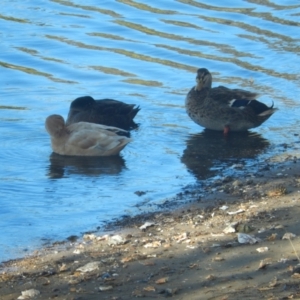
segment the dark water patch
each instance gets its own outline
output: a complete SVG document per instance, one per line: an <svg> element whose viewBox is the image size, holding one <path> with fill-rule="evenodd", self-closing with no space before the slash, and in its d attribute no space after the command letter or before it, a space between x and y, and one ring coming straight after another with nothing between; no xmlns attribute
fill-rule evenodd
<svg viewBox="0 0 300 300"><path fill-rule="evenodd" d="M99 32L95 32L91 33L87 33L87 35L98 37L100 37L114 40L121 41L136 42L140 42L142 41L133 40L124 38L124 37L112 34L110 34Z"/></svg>
<svg viewBox="0 0 300 300"><path fill-rule="evenodd" d="M202 27L197 24L194 24L186 22L174 20L159 19L163 22L177 26L183 27L192 28L205 31L217 33L217 31L213 31L206 28Z"/></svg>
<svg viewBox="0 0 300 300"><path fill-rule="evenodd" d="M70 1L58 0L51 0L51 2L57 3L64 6L68 6L72 7L77 8L88 11L96 12L114 17L121 17L123 16L113 11L105 9L102 9L97 6L81 5L75 3Z"/></svg>
<svg viewBox="0 0 300 300"><path fill-rule="evenodd" d="M240 60L235 58L222 57L220 56L212 55L197 51L192 51L169 46L168 45L164 45L158 44L160 45L156 45L156 46L168 49L169 50L175 51L183 54L197 57L201 57L203 58L217 61L217 60L225 62L230 62L249 70L258 71L263 72L269 75L277 77L283 77L290 80L298 80L299 76L295 74L281 73L277 72L272 69L268 69L263 67L259 65L253 65L245 61Z"/></svg>
<svg viewBox="0 0 300 300"><path fill-rule="evenodd" d="M83 42L78 42L70 40L64 37L60 37L47 35L46 37L48 38L57 40L64 43L82 48L90 49L93 50L106 51L113 52L119 54L124 55L131 58L144 61L152 62L174 67L186 70L194 71L196 70L194 67L182 64L172 61L166 59L162 59L141 54L131 51L129 51L122 49L111 48L95 46L82 43Z"/></svg>
<svg viewBox="0 0 300 300"><path fill-rule="evenodd" d="M102 72L106 74L110 74L117 75L125 77L136 77L137 75L120 70L115 68L111 68L100 66L90 66L92 69L101 71Z"/></svg>
<svg viewBox="0 0 300 300"><path fill-rule="evenodd" d="M23 47L17 47L15 48L26 53L31 54L29 55L35 56L41 59L55 62L60 63L66 64L66 62L60 59L58 59L50 57L46 57L40 54L37 50L33 49L31 49Z"/></svg>
<svg viewBox="0 0 300 300"><path fill-rule="evenodd" d="M275 8L277 10L281 10L292 9L299 8L300 6L300 5L280 5L268 0L245 0L250 3L254 3L254 4L268 7Z"/></svg>
<svg viewBox="0 0 300 300"><path fill-rule="evenodd" d="M31 23L28 20L24 19L16 18L11 16L7 16L0 14L0 19L2 19L8 21L16 22L21 23Z"/></svg>
<svg viewBox="0 0 300 300"><path fill-rule="evenodd" d="M116 1L136 8L140 10L142 10L157 14L164 14L169 15L178 14L178 12L177 11L169 10L165 10L156 8L147 4L130 0L118 0Z"/></svg>
<svg viewBox="0 0 300 300"><path fill-rule="evenodd" d="M119 24L119 25L126 26L130 28L144 33L148 35L155 35L159 37L165 38L178 41L185 41L187 42L195 45L208 46L214 47L218 49L221 49L223 53L228 53L241 57L246 56L250 57L253 56L249 53L242 53L234 50L230 45L225 44L211 43L213 42L197 39L187 38L180 35L172 34L159 31L146 27L142 25L130 22L128 22L121 20L116 20L115 22Z"/></svg>
<svg viewBox="0 0 300 300"><path fill-rule="evenodd" d="M52 74L40 71L30 67L26 67L18 65L2 62L0 60L0 66L16 70L29 74L38 76L45 77L53 81L63 83L71 84L75 84L78 82L67 80L66 80L54 77Z"/></svg>
<svg viewBox="0 0 300 300"><path fill-rule="evenodd" d="M0 109L5 109L20 110L25 110L29 108L16 106L1 105L0 104Z"/></svg>
<svg viewBox="0 0 300 300"><path fill-rule="evenodd" d="M247 31L261 35L267 37L277 38L278 40L288 42L296 42L300 39L295 39L288 36L287 35L279 34L275 32L268 30L259 28L259 27L247 24L243 22L236 21L222 18L210 17L205 16L203 15L199 15L199 19L200 18L206 21L220 24L228 26L231 26L243 29Z"/></svg>
<svg viewBox="0 0 300 300"><path fill-rule="evenodd" d="M222 12L243 14L265 20L271 21L275 23L282 24L290 26L297 26L297 28L300 24L299 22L297 22L280 18L274 16L270 13L263 12L259 13L260 12L255 12L255 8L254 7L250 8L232 8L217 6L208 5L197 1L189 0L177 0L183 3L208 10L214 11L218 11ZM279 7L282 9L287 9L298 8L300 7L299 5L297 6L272 6L277 9ZM253 1L249 1L247 2L251 2Z"/></svg>
<svg viewBox="0 0 300 300"><path fill-rule="evenodd" d="M126 168L125 164L125 160L120 156L104 157L74 157L62 156L52 152L49 159L50 161L48 174L49 178L53 179L57 179L65 177L72 176L72 174L88 176L93 176L97 177L103 175L114 175L121 174L122 170Z"/></svg>
<svg viewBox="0 0 300 300"><path fill-rule="evenodd" d="M217 11L227 12L242 13L248 13L254 10L254 8L238 8L232 7L218 6L208 5L201 2L190 0L178 0L176 1L190 5L208 10ZM234 5L236 5L235 3Z"/></svg>
<svg viewBox="0 0 300 300"><path fill-rule="evenodd" d="M247 132L243 133L231 133L228 137L224 137L223 133L208 130L204 130L203 133L192 135L186 140L186 148L183 153L181 160L195 176L197 179L206 179L214 176L218 174L219 170L216 169L218 165L227 167L234 164L241 163L241 161L245 161L254 159L267 150L270 144L267 139L256 133Z"/></svg>

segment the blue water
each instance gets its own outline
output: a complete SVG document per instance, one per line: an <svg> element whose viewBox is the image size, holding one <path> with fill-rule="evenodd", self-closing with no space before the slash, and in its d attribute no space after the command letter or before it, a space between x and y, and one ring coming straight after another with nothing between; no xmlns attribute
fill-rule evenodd
<svg viewBox="0 0 300 300"><path fill-rule="evenodd" d="M100 227L104 222L125 214L131 215L156 208L155 204L171 199L186 186L217 175L218 166L231 165L235 159L246 161L248 165L276 153L282 144L298 141L300 78L299 48L300 44L300 1L238 1L206 1L162 0L157 2L124 0L98 1L47 1L3 0L0 9L0 37L1 43L0 66L1 77L0 116L1 158L0 181L0 261L22 256L46 242L63 239L72 234L77 234ZM53 112L66 118L71 100L84 95L90 95L97 99L108 97L139 105L141 109L136 118L139 128L132 132L133 142L124 149L118 159L77 159L56 157L51 151L49 138L44 128L44 119ZM280 109L265 124L253 130L248 136L234 137L227 143L218 136L208 135L203 129L189 119L184 108L184 96L195 83L195 70L200 67L206 67L213 73L214 84L253 90L260 94L260 100L268 104L274 103ZM137 196L136 191L147 192L142 196Z"/></svg>

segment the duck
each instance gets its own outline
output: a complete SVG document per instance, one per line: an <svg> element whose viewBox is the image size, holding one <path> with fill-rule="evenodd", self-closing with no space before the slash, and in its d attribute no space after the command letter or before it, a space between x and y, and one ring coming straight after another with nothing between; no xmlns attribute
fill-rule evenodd
<svg viewBox="0 0 300 300"><path fill-rule="evenodd" d="M82 121L86 122L99 124L116 127L126 130L130 130L136 128L137 124L133 120L139 111L140 107L133 104L127 104L123 102L117 100L111 99L106 99L96 100L90 96L82 96L84 97L79 97L72 101L70 107L66 123L68 125Z"/></svg>
<svg viewBox="0 0 300 300"><path fill-rule="evenodd" d="M231 131L237 132L246 131L249 129L257 127L266 121L278 109L273 107L274 103L269 107L256 99L259 94L241 89L232 89L222 86L212 88L212 74L205 68L199 68L197 71L196 84L188 93L185 100L185 107L188 115L195 123L210 130L223 131L226 136Z"/></svg>
<svg viewBox="0 0 300 300"><path fill-rule="evenodd" d="M60 115L53 114L47 117L45 121L45 127L51 138L51 144L53 152L61 155L72 156L109 156L118 155L123 148L132 140L125 136L121 136L117 134L120 131L125 131L122 129L110 126L103 125L85 122L74 123L70 125L66 125L64 118Z"/></svg>

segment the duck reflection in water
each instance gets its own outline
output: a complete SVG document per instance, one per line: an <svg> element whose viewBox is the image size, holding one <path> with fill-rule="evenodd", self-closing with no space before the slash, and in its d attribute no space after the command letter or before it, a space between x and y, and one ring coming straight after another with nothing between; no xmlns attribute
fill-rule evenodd
<svg viewBox="0 0 300 300"><path fill-rule="evenodd" d="M229 167L234 164L243 162L248 159L254 159L268 148L269 142L260 135L256 133L248 132L237 132L231 135L226 138L222 138L223 136L222 132L205 129L202 133L198 134L192 135L186 140L187 146L182 155L181 160L194 175L198 179L205 179L217 175L218 171L218 167L225 166Z"/></svg>
<svg viewBox="0 0 300 300"><path fill-rule="evenodd" d="M59 155L53 152L50 156L50 164L47 170L47 176L52 179L57 179L65 177L74 174L82 174L88 176L115 175L120 173L126 168L125 161L121 156L99 157L86 157L64 156Z"/></svg>

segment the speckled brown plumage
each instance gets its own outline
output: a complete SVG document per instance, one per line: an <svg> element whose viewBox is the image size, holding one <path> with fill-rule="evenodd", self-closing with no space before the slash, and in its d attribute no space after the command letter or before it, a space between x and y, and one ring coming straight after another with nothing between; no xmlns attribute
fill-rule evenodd
<svg viewBox="0 0 300 300"><path fill-rule="evenodd" d="M187 95L185 103L187 113L194 122L208 129L223 131L244 131L259 126L269 118L277 109L272 106L270 107L256 100L257 94L247 91L239 89L230 89L223 86L212 88L212 77L209 71L203 67L197 70L197 78L196 76L197 85L191 89Z"/></svg>

